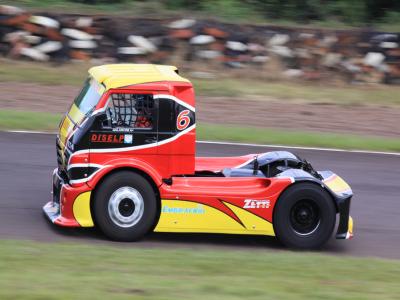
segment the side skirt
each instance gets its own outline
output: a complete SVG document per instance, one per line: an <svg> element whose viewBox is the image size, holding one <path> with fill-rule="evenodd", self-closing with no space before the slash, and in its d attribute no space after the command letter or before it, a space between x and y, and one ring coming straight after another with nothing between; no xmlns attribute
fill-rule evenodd
<svg viewBox="0 0 400 300"><path fill-rule="evenodd" d="M159 232L215 233L236 234L244 234L265 235L274 236L273 224L253 214L244 209L225 202L224 204L231 209L240 220L239 222L223 212L213 207L204 204L191 201L162 199L161 215L158 223L154 231Z"/></svg>

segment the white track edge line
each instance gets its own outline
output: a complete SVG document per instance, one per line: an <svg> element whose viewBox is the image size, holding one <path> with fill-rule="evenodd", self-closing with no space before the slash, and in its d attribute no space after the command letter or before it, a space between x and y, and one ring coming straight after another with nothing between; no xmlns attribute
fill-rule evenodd
<svg viewBox="0 0 400 300"><path fill-rule="evenodd" d="M258 147L281 148L289 149L308 150L316 151L339 152L347 152L351 153L370 154L389 155L400 156L400 152L373 151L353 149L328 148L312 147L295 146L281 145L263 144L241 143L232 142L224 141L202 141L200 140L196 143L211 144L229 145L236 146L243 146Z"/></svg>
<svg viewBox="0 0 400 300"><path fill-rule="evenodd" d="M243 146L258 147L281 148L291 149L306 150L318 151L337 152L344 152L353 153L368 154L389 155L400 156L400 152L371 151L354 149L354 150L335 148L311 147L296 146L280 145L262 144L242 143L233 142L225 141L208 141L198 140L197 143L206 144L218 144L222 145ZM33 134L57 134L57 132L34 131L24 130L3 130L2 132L16 133Z"/></svg>
<svg viewBox="0 0 400 300"><path fill-rule="evenodd" d="M57 134L57 132L53 132L39 131L22 130L3 130L0 132L16 133L33 134Z"/></svg>

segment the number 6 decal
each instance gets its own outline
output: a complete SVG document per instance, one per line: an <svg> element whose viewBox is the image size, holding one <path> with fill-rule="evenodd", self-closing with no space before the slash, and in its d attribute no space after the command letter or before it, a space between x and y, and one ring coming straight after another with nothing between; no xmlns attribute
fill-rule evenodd
<svg viewBox="0 0 400 300"><path fill-rule="evenodd" d="M190 117L188 116L190 113L190 111L188 110L184 110L180 112L177 118L177 122L176 126L179 131L183 130L188 127L188 126L190 123Z"/></svg>

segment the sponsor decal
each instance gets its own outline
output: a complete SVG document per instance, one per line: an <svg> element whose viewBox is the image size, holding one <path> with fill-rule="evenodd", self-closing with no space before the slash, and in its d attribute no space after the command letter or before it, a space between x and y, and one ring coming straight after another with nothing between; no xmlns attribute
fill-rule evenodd
<svg viewBox="0 0 400 300"><path fill-rule="evenodd" d="M124 143L124 135L112 134L92 134L91 137L91 142L110 143Z"/></svg>
<svg viewBox="0 0 400 300"><path fill-rule="evenodd" d="M190 208L172 207L165 205L162 208L162 213L184 214L205 214L205 209L203 205L200 204L196 206L198 207Z"/></svg>
<svg viewBox="0 0 400 300"><path fill-rule="evenodd" d="M182 130L186 129L189 126L190 122L190 117L188 116L190 113L190 111L188 110L184 110L180 112L177 118L177 122L176 125L177 129L181 131Z"/></svg>
<svg viewBox="0 0 400 300"><path fill-rule="evenodd" d="M133 140L133 135L131 134L125 134L124 137L124 143L127 144L132 144Z"/></svg>
<svg viewBox="0 0 400 300"><path fill-rule="evenodd" d="M261 200L245 199L244 202L243 208L248 209L254 209L261 208L265 209L270 208L270 200L265 199Z"/></svg>
<svg viewBox="0 0 400 300"><path fill-rule="evenodd" d="M126 127L115 127L117 128L113 128L112 131L115 132L134 132L134 128Z"/></svg>

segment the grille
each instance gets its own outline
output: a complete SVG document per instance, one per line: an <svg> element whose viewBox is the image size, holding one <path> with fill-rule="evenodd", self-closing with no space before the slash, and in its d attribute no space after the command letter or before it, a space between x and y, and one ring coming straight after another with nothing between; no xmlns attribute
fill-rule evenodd
<svg viewBox="0 0 400 300"><path fill-rule="evenodd" d="M68 164L69 159L71 155L70 149L69 151L68 148L65 148L64 156L65 164Z"/></svg>
<svg viewBox="0 0 400 300"><path fill-rule="evenodd" d="M66 163L67 163L70 156L70 155L69 151L65 151L65 153L63 156L63 152L60 144L60 140L61 139L57 138L56 145L57 159L58 173L61 178L65 181L68 182L68 176L66 172ZM64 160L63 158L64 156Z"/></svg>
<svg viewBox="0 0 400 300"><path fill-rule="evenodd" d="M58 170L63 169L64 165L63 167L62 151L59 138L57 138L56 144L57 160Z"/></svg>
<svg viewBox="0 0 400 300"><path fill-rule="evenodd" d="M61 184L59 180L58 179L55 183L54 181L53 192L53 203L61 204L60 203L60 198Z"/></svg>

